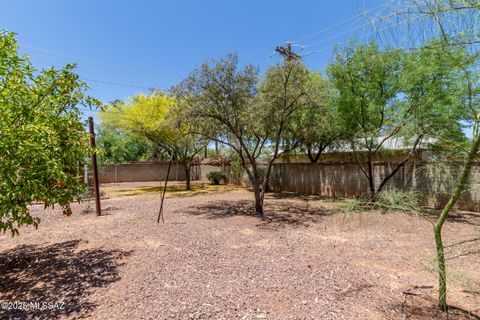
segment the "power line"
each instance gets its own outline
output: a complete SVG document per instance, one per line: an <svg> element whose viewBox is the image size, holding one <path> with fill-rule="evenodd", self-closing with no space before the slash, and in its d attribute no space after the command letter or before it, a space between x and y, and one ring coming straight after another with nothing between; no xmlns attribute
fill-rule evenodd
<svg viewBox="0 0 480 320"><path fill-rule="evenodd" d="M395 25L386 26L386 27L376 30L370 32L366 34L359 36L359 38L362 38L367 37L373 34L398 26L402 25L407 24L407 23L419 18L420 17L415 17L417 18L403 20L402 22ZM312 51L305 54L304 56L308 56L322 52L323 52L331 48L335 45L339 45L344 44L350 41L351 40L347 40L339 43L333 44L322 48L318 50Z"/></svg>
<svg viewBox="0 0 480 320"><path fill-rule="evenodd" d="M300 42L311 38L317 35L329 30L333 28L341 25L354 20L360 17L365 14L373 11L383 7L387 5L390 5L396 1L394 0L390 0L392 1L387 1L383 3L380 5L368 10L346 19L326 27L318 31L312 33L293 42Z"/></svg>
<svg viewBox="0 0 480 320"><path fill-rule="evenodd" d="M347 34L351 32L370 25L373 23L380 21L384 21L392 18L393 17L397 16L399 12L395 12L376 18L372 18L372 21L359 25L331 36L322 40L308 44L303 46L303 48L310 48L329 41L330 40L334 39L342 35ZM405 10L413 6L415 5L412 5L407 7L406 6Z"/></svg>
<svg viewBox="0 0 480 320"><path fill-rule="evenodd" d="M35 59L46 59L55 62L64 64L69 62L69 60L73 61L80 68L84 68L88 69L92 71L111 74L113 73L121 76L131 78L132 76L146 78L157 81L159 80L158 75L155 75L136 71L133 73L129 72L128 74L126 73L119 72L118 68L111 66L107 66L100 64L96 63L92 60L76 56L69 55L46 49L28 45L21 44L20 47L27 48L38 52L33 55L26 54Z"/></svg>
<svg viewBox="0 0 480 320"><path fill-rule="evenodd" d="M150 90L157 91L168 92L172 91L169 89L157 88L154 86L149 87L136 85L132 84L120 83L101 80L83 78L84 81L89 82L101 83L102 84L117 86L125 87L129 87L133 88Z"/></svg>
<svg viewBox="0 0 480 320"><path fill-rule="evenodd" d="M151 90L164 91L168 91L168 89L158 88L154 86L146 87L148 86L142 86L134 84L121 83L102 80L91 79L83 78L84 81L88 82L92 82L110 85L116 86L127 87L135 88L140 89ZM35 57L46 58L53 61L59 61L56 57L46 56L39 56L36 53ZM89 69L93 71L99 71L99 69L88 67L88 63L87 65L87 69ZM105 71L109 72L108 68L102 70ZM34 48L34 47L25 46L25 47ZM41 51L46 51L47 53L47 50L43 50ZM69 56L64 55L68 58ZM85 68L83 65L82 66Z"/></svg>

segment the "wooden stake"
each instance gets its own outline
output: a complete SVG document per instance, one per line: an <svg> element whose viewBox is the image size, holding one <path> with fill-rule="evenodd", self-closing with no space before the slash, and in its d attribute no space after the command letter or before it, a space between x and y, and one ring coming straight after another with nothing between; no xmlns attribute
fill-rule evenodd
<svg viewBox="0 0 480 320"><path fill-rule="evenodd" d="M166 176L163 192L161 198L161 203L159 213L157 220L157 223L159 223L161 217L162 221L163 222L164 222L163 213L163 209L164 199L166 191L168 181L171 167L171 165L173 158L173 152L171 152L169 163Z"/></svg>
<svg viewBox="0 0 480 320"><path fill-rule="evenodd" d="M97 216L101 216L101 210L100 197L99 184L97 164L97 161L95 149L96 148L95 137L93 117L89 117L88 120L89 125L90 141L90 145L93 149L92 158L93 182L94 182L95 198L96 212Z"/></svg>

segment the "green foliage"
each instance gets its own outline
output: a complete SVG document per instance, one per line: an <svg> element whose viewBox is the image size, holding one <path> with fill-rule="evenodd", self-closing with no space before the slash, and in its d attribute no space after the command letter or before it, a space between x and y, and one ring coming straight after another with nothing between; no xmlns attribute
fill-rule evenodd
<svg viewBox="0 0 480 320"><path fill-rule="evenodd" d="M399 71L401 67L401 51L394 49L389 49L382 51L374 44L366 45L360 44L355 46L346 48L342 53L337 53L335 60L330 66L328 70L333 83L339 92L340 115L350 129L350 133L356 137L361 134L366 135L371 139L385 132L388 127L394 125L393 121L398 121L401 117L395 116L395 112L399 113L398 104L390 102L396 98L399 84ZM386 113L391 117L385 117Z"/></svg>
<svg viewBox="0 0 480 320"><path fill-rule="evenodd" d="M393 191L383 191L378 194L375 201L358 198L345 201L342 206L345 211L350 212L359 211L380 210L383 212L404 212L406 213L420 215L422 210L422 207L420 203L421 198L421 194L417 192L392 190Z"/></svg>
<svg viewBox="0 0 480 320"><path fill-rule="evenodd" d="M18 234L18 228L23 225L38 225L39 219L31 216L28 207L31 202L43 202L47 208L59 203L64 209L64 214L71 214L69 204L74 198L78 199L85 192L85 187L81 182L81 167L89 152L88 139L78 106L83 105L87 106L98 105L98 101L85 96L86 86L73 71L75 65L67 65L64 69L56 70L52 68L36 72L27 57L18 55L18 46L13 33L1 32L0 37L0 230L5 231L10 230L13 235Z"/></svg>
<svg viewBox="0 0 480 320"><path fill-rule="evenodd" d="M173 151L174 155L176 159L183 162L188 160L201 151L205 145L205 141L192 132L192 122L188 122L188 118L183 115L181 109L174 98L160 93L154 93L150 95L140 94L130 99L125 103L114 103L107 107L99 114L103 126L108 126L136 136L137 142L140 143L147 139L157 146L164 149L169 153Z"/></svg>
<svg viewBox="0 0 480 320"><path fill-rule="evenodd" d="M408 213L416 214L420 214L422 208L420 204L421 195L417 192L409 191L383 191L378 194L376 200L373 204L374 208L380 209L386 211L400 211Z"/></svg>
<svg viewBox="0 0 480 320"><path fill-rule="evenodd" d="M459 120L462 114L458 92L460 83L459 72L472 62L462 49L440 46L433 40L430 44L410 52L406 52L393 48L380 49L374 42L368 45L360 44L347 48L343 52L336 55L335 62L330 65L329 74L339 93L340 115L350 129L352 139L358 138L359 148L374 149L382 149L383 137L401 137L406 139L420 135L461 140L463 136Z"/></svg>
<svg viewBox="0 0 480 320"><path fill-rule="evenodd" d="M154 144L147 140L109 125L101 125L97 127L96 142L97 147L99 150L98 155L99 163L103 165L125 163L137 161L145 161L153 159L155 156L155 149Z"/></svg>
<svg viewBox="0 0 480 320"><path fill-rule="evenodd" d="M422 145L422 141L434 138L436 142L451 141L459 142L465 139L460 121L463 113L460 102L459 87L461 70L468 66L471 62L465 51L454 47L440 46L433 40L430 44L412 51L404 51L392 48L380 49L374 42L368 45L360 44L349 47L337 54L334 62L329 66L329 74L339 94L339 110L341 118L350 131L347 137L352 148L356 160L369 182L371 200L382 190L386 183L413 154ZM373 161L389 143L403 144L403 149L409 151L404 160L382 178L378 187L373 178Z"/></svg>
<svg viewBox="0 0 480 320"><path fill-rule="evenodd" d="M176 88L178 99L187 111L190 118L198 123L197 130L206 138L213 141L218 141L228 146L236 152L238 156L254 190L255 198L255 208L258 213L262 213L264 192L267 186L273 161L281 155L290 151L297 147L299 142L288 139L287 128L291 123L292 115L305 105L308 71L302 63L297 61L287 61L269 68L263 81L259 83L258 71L251 64L239 69L237 56L233 54L224 59L206 62L199 68L194 71ZM259 173L257 163L261 160L267 161L267 170L263 181Z"/></svg>
<svg viewBox="0 0 480 320"><path fill-rule="evenodd" d="M286 61L283 63L279 63L273 66L269 67L263 80L260 84L257 107L255 111L255 120L258 127L262 129L263 134L270 137L274 141L284 139L282 148L290 150L296 147L292 144L297 142L297 137L289 134L290 129L293 125L293 120L296 114L302 113L306 106L309 100L307 96L307 89L310 74L307 68L301 63L297 61Z"/></svg>
<svg viewBox="0 0 480 320"><path fill-rule="evenodd" d="M217 171L212 171L207 173L207 178L212 184L217 185L218 185L223 181L225 182L227 178L225 174L223 172Z"/></svg>
<svg viewBox="0 0 480 320"><path fill-rule="evenodd" d="M161 93L156 92L150 95L140 94L130 99L125 103L114 103L100 113L100 117L103 125L108 125L139 137L139 141L146 139L152 142L155 146L160 148L167 153L173 155L174 159L179 161L184 166L186 177L186 189L190 191L190 170L194 157L202 151L208 142L199 135L195 133L196 120L185 116L185 112L178 103L175 98Z"/></svg>
<svg viewBox="0 0 480 320"><path fill-rule="evenodd" d="M324 150L344 135L346 129L339 116L337 102L335 98L335 89L330 82L317 73L309 73L306 85L306 94L305 105L299 110L293 114L291 124L288 129L289 131L289 140L294 141L298 140L312 162L317 162Z"/></svg>
<svg viewBox="0 0 480 320"><path fill-rule="evenodd" d="M238 156L234 156L230 163L230 177L235 180L237 181L241 181L242 177L243 179L244 171L241 161Z"/></svg>

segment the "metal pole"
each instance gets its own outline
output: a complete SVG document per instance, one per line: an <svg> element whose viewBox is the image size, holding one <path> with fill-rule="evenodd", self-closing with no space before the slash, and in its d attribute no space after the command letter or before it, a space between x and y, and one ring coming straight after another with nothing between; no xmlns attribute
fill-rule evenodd
<svg viewBox="0 0 480 320"><path fill-rule="evenodd" d="M163 191L161 199L161 203L159 213L157 220L157 223L159 223L161 217L163 223L164 221L163 213L163 209L164 199L166 191L168 181L171 167L171 165L173 158L173 151L171 151L171 153L168 167L166 177Z"/></svg>
<svg viewBox="0 0 480 320"><path fill-rule="evenodd" d="M92 159L93 180L94 184L95 196L96 212L97 216L101 216L100 192L99 189L99 181L98 176L97 161L95 149L96 148L94 126L93 117L89 117L88 120L89 125L90 141L90 146L93 148Z"/></svg>

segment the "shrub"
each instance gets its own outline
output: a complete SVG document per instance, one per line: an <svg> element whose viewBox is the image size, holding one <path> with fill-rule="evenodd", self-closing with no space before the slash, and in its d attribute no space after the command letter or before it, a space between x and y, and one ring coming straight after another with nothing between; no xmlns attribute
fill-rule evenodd
<svg viewBox="0 0 480 320"><path fill-rule="evenodd" d="M421 207L419 201L420 196L418 192L404 191L387 191L385 192L381 192L378 194L377 199L374 204L379 209L386 211L401 211L409 213L419 213Z"/></svg>
<svg viewBox="0 0 480 320"><path fill-rule="evenodd" d="M226 176L223 172L216 171L212 171L207 174L207 178L211 183L215 185L218 185L223 181L221 180L226 181L227 177Z"/></svg>
<svg viewBox="0 0 480 320"><path fill-rule="evenodd" d="M421 210L420 199L420 194L416 192L406 191L384 191L379 193L374 201L359 199L353 199L346 201L342 207L346 212L356 211L381 210L384 212L400 211L412 214L420 214Z"/></svg>
<svg viewBox="0 0 480 320"><path fill-rule="evenodd" d="M235 182L240 183L244 174L244 170L242 166L241 162L238 156L232 159L230 167L230 179L233 179Z"/></svg>

